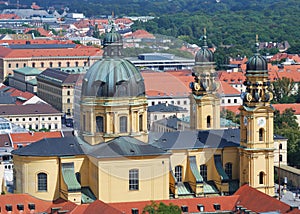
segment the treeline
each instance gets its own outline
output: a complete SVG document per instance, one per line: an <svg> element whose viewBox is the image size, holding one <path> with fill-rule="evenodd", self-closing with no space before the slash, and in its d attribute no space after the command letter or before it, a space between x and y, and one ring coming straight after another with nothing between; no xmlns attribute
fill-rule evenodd
<svg viewBox="0 0 300 214"><path fill-rule="evenodd" d="M132 29L144 29L154 34L158 34L167 35L182 39L187 42L201 45L199 39L203 34L203 29L206 28L208 38L209 46L216 46L221 52L222 58L224 53L231 57L242 56L248 56L252 54L255 41L256 33L259 37L259 41L270 42L279 42L288 41L291 46L290 52L295 53L300 53L300 42L299 38L300 32L299 24L300 18L300 1L298 0L225 0L199 0L117 0L113 1L109 0L73 0L71 5L68 0L54 0L50 1L36 0L37 4L45 8L53 6L59 10L68 7L70 12L82 12L88 17L95 17L108 16L114 13L116 17L129 16L153 15L155 19L145 23L135 23ZM31 5L32 1L24 0L21 3ZM225 59L217 59L225 62Z"/></svg>

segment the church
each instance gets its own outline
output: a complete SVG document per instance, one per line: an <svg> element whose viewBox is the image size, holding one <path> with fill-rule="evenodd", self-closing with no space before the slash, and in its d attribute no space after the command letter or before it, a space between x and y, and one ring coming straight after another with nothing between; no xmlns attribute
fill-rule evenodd
<svg viewBox="0 0 300 214"><path fill-rule="evenodd" d="M233 194L243 183L274 197L274 156L273 109L270 103L272 95L268 90L269 85L267 61L257 53L248 60L246 75L246 92L242 94L244 103L240 107L240 128L220 129L220 99L213 53L208 49L204 35L204 44L195 56L195 65L192 72L194 80L190 85L191 90L190 99L191 105L190 122L191 130L187 131L149 133L147 129L147 101L144 82L139 70L130 62L122 57L122 37L112 28L111 32L107 33L104 40L104 57L92 65L85 75L82 81L80 108L80 127L76 135L72 137L45 139L13 151L15 193L27 193L35 197L46 200L65 199L78 204L91 202L97 199L106 202L127 202L149 200L164 200L172 198L189 198Z"/></svg>

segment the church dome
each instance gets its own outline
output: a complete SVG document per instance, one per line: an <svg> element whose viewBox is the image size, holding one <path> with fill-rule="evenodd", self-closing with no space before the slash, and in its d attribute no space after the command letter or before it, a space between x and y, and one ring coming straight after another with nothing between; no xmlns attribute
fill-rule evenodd
<svg viewBox="0 0 300 214"><path fill-rule="evenodd" d="M196 63L210 62L214 62L214 56L212 51L208 49L207 42L207 36L205 34L206 34L206 30L204 33L204 37L203 35L201 39L202 41L203 39L203 45L200 50L196 53L195 60Z"/></svg>
<svg viewBox="0 0 300 214"><path fill-rule="evenodd" d="M202 47L196 54L195 59L196 64L198 62L213 62L214 60L213 52L206 47Z"/></svg>
<svg viewBox="0 0 300 214"><path fill-rule="evenodd" d="M106 33L103 41L103 44L106 45L114 43L118 43L122 42L122 36L117 32L116 31L114 27L115 26L113 26L110 32Z"/></svg>
<svg viewBox="0 0 300 214"><path fill-rule="evenodd" d="M250 58L247 63L247 68L246 66L247 71L252 70L267 70L267 60L262 56L258 54L256 54Z"/></svg>
<svg viewBox="0 0 300 214"><path fill-rule="evenodd" d="M124 97L141 96L145 96L145 90L144 81L142 76L139 70L129 61L125 59L119 58L112 58L108 57L94 63L87 72L84 77L82 85L82 96L103 97Z"/></svg>

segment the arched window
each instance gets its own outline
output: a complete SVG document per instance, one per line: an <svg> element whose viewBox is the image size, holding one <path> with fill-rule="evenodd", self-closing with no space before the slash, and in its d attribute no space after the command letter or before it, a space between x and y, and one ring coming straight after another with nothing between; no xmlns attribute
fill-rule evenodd
<svg viewBox="0 0 300 214"><path fill-rule="evenodd" d="M129 170L129 190L139 190L139 170L137 169L133 169Z"/></svg>
<svg viewBox="0 0 300 214"><path fill-rule="evenodd" d="M175 167L175 177L177 181L178 182L182 182L182 166L179 165Z"/></svg>
<svg viewBox="0 0 300 214"><path fill-rule="evenodd" d="M47 191L47 174L45 173L40 173L37 175L38 183L37 181L38 185L38 191Z"/></svg>
<svg viewBox="0 0 300 214"><path fill-rule="evenodd" d="M97 132L104 132L104 121L102 116L97 116L96 118L96 122Z"/></svg>
<svg viewBox="0 0 300 214"><path fill-rule="evenodd" d="M78 68L79 64L76 60L75 65L76 68L77 66Z"/></svg>
<svg viewBox="0 0 300 214"><path fill-rule="evenodd" d="M53 62L50 62L49 65L49 67L53 67Z"/></svg>
<svg viewBox="0 0 300 214"><path fill-rule="evenodd" d="M259 130L259 141L264 141L264 130L265 129L261 128Z"/></svg>
<svg viewBox="0 0 300 214"><path fill-rule="evenodd" d="M204 165L200 165L200 174L205 182L206 180L207 182L207 165L203 164Z"/></svg>
<svg viewBox="0 0 300 214"><path fill-rule="evenodd" d="M67 103L70 103L70 98L68 98L67 101Z"/></svg>
<svg viewBox="0 0 300 214"><path fill-rule="evenodd" d="M207 116L207 128L210 128L211 126L211 116Z"/></svg>
<svg viewBox="0 0 300 214"><path fill-rule="evenodd" d="M70 67L70 62L65 63L67 64L67 67Z"/></svg>
<svg viewBox="0 0 300 214"><path fill-rule="evenodd" d="M127 131L127 117L125 116L121 116L120 119L120 133L126 133Z"/></svg>
<svg viewBox="0 0 300 214"><path fill-rule="evenodd" d="M143 115L141 115L143 114L139 115L139 130L140 132L143 131Z"/></svg>
<svg viewBox="0 0 300 214"><path fill-rule="evenodd" d="M45 67L44 66L44 62L41 62L41 68Z"/></svg>
<svg viewBox="0 0 300 214"><path fill-rule="evenodd" d="M67 91L67 95L70 95L70 91Z"/></svg>
<svg viewBox="0 0 300 214"><path fill-rule="evenodd" d="M25 64L24 62L23 67L26 67L26 63Z"/></svg>
<svg viewBox="0 0 300 214"><path fill-rule="evenodd" d="M280 151L282 148L282 144L280 142L279 147Z"/></svg>
<svg viewBox="0 0 300 214"><path fill-rule="evenodd" d="M35 67L35 63L33 61L32 65L33 69Z"/></svg>
<svg viewBox="0 0 300 214"><path fill-rule="evenodd" d="M232 179L232 163L226 163L225 166L225 173L228 175L229 179Z"/></svg>
<svg viewBox="0 0 300 214"><path fill-rule="evenodd" d="M60 62L58 62L58 67L61 67L62 63Z"/></svg>
<svg viewBox="0 0 300 214"><path fill-rule="evenodd" d="M261 171L259 174L259 184L264 184L264 172Z"/></svg>
<svg viewBox="0 0 300 214"><path fill-rule="evenodd" d="M18 62L17 64L16 62L16 68L20 67L19 66Z"/></svg>
<svg viewBox="0 0 300 214"><path fill-rule="evenodd" d="M280 153L279 157L279 161L282 162L283 157Z"/></svg>

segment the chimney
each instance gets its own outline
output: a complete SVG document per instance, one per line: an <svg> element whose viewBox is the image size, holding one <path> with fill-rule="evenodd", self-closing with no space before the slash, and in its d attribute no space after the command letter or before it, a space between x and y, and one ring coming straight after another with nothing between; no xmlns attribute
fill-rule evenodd
<svg viewBox="0 0 300 214"><path fill-rule="evenodd" d="M183 206L182 204L181 209L183 213L187 213L188 211L188 206L184 205Z"/></svg>

